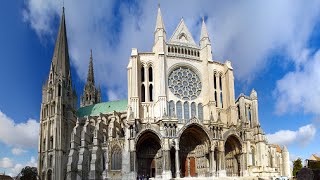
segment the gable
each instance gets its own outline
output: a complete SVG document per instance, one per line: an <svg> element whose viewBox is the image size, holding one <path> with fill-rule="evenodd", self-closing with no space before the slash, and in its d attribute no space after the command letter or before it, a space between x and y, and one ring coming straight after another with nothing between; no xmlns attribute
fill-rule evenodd
<svg viewBox="0 0 320 180"><path fill-rule="evenodd" d="M185 24L183 19L182 18L179 24L171 37L169 41L169 43L176 44L183 44L188 46L197 47L199 46L195 43L195 42L192 36L192 35Z"/></svg>

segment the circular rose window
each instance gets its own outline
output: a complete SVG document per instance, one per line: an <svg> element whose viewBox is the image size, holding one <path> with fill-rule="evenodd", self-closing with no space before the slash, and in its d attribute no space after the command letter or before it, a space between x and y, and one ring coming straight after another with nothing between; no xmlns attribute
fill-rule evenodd
<svg viewBox="0 0 320 180"><path fill-rule="evenodd" d="M179 67L171 72L169 75L168 84L168 86L171 92L176 96L184 100L192 100L197 98L201 92L201 83L200 79L197 74L193 72L190 68L184 67Z"/></svg>

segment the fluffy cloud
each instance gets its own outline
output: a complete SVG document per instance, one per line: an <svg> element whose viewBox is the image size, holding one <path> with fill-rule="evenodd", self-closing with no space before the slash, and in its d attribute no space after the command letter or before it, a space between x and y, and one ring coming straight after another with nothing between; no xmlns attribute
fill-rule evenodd
<svg viewBox="0 0 320 180"><path fill-rule="evenodd" d="M300 1L252 1L242 2L205 0L200 2L188 0L190 1L161 1L162 12L168 39L183 16L196 41L200 38L201 16L206 16L208 29L212 40L214 58L220 61L232 59L237 79L248 81L255 78L256 74L265 68L268 63L267 58L274 50L280 50L298 64L304 63L303 58L297 58L310 36L319 16L320 1L312 0L307 3ZM75 3L66 0L65 4L70 53L72 63L81 79L85 80L89 58L89 50L93 48L95 71L97 80L102 86L117 94L116 97L124 98L126 94L126 68L132 47L137 47L141 51L150 51L153 41L153 34L156 16L156 3L152 1L134 2L130 4L120 1L83 1ZM40 0L28 0L23 15L25 20L36 31L40 38L47 37L56 38L51 29L58 29L58 25L53 23L57 16L61 14L61 3L55 0L44 1ZM118 77L115 81L113 77Z"/></svg>
<svg viewBox="0 0 320 180"><path fill-rule="evenodd" d="M22 155L22 154L27 152L27 151L21 148L12 148L11 150L12 154L17 155Z"/></svg>
<svg viewBox="0 0 320 180"><path fill-rule="evenodd" d="M320 50L311 55L308 50L303 56L305 60L306 58L304 65L300 65L301 68L296 68L296 70L292 72L287 73L284 77L277 82L276 86L275 95L277 98L276 106L276 110L279 114L284 113L288 111L297 111L302 110L305 112L309 112L314 113L320 115L320 108L319 104L320 100L320 73L319 69L320 65Z"/></svg>
<svg viewBox="0 0 320 180"><path fill-rule="evenodd" d="M5 157L1 159L0 160L0 168L9 168L13 167L13 162L10 158L6 157Z"/></svg>
<svg viewBox="0 0 320 180"><path fill-rule="evenodd" d="M281 130L273 134L267 134L267 139L268 139L270 143L275 144L284 145L288 145L293 143L297 143L301 146L303 147L307 145L314 139L316 133L316 129L313 124L309 124L299 128L297 131L287 130Z"/></svg>
<svg viewBox="0 0 320 180"><path fill-rule="evenodd" d="M36 148L38 143L39 124L36 120L30 119L25 122L19 123L15 123L12 119L8 117L0 110L0 141L8 145L10 145L18 147L29 147Z"/></svg>
<svg viewBox="0 0 320 180"><path fill-rule="evenodd" d="M15 176L18 175L25 166L36 167L37 167L37 162L36 158L32 156L28 162L24 164L22 163L18 163L13 166L7 170L9 170L9 173L7 173L11 176Z"/></svg>

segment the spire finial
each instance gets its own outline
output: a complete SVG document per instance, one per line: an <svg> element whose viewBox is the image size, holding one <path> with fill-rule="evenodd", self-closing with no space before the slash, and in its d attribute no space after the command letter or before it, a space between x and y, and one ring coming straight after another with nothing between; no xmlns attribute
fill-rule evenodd
<svg viewBox="0 0 320 180"><path fill-rule="evenodd" d="M92 60L92 49L90 49L90 57Z"/></svg>

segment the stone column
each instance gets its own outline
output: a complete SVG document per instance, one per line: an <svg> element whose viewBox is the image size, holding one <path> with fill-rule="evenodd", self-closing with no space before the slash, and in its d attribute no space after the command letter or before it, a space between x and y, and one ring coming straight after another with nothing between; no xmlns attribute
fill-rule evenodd
<svg viewBox="0 0 320 180"><path fill-rule="evenodd" d="M176 148L175 155L175 159L176 173L176 178L180 178L180 164L179 153L179 149Z"/></svg>
<svg viewBox="0 0 320 180"><path fill-rule="evenodd" d="M214 159L214 150L211 150L211 154L210 152L211 156L210 163L211 161L210 165L211 163L211 172L212 176L215 176L216 172L215 173L216 169L216 163Z"/></svg>
<svg viewBox="0 0 320 180"><path fill-rule="evenodd" d="M226 163L225 160L224 151L220 151L218 152L219 156L218 154L219 158L219 177L224 177L226 176L225 163Z"/></svg>

